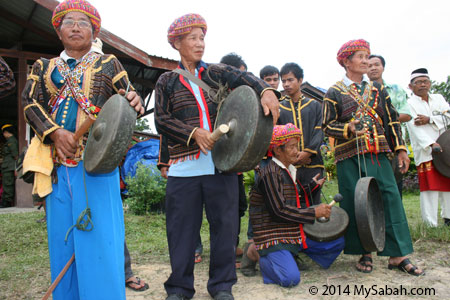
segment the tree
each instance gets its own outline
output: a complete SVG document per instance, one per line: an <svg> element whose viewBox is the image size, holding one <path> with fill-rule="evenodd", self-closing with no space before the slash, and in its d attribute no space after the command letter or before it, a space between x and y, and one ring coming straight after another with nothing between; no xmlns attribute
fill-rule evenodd
<svg viewBox="0 0 450 300"><path fill-rule="evenodd" d="M141 119L137 119L136 122L135 130L138 131L148 131L150 130L150 126L148 124L148 119L144 118L139 118Z"/></svg>
<svg viewBox="0 0 450 300"><path fill-rule="evenodd" d="M440 94L448 101L446 102L450 102L450 76L448 76L446 82L443 82L439 83L435 81L432 81L432 85L430 91L432 93Z"/></svg>

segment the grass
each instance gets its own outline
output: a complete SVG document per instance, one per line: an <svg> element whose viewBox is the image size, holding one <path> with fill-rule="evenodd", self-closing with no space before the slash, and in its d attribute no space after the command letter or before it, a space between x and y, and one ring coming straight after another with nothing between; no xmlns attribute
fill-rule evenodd
<svg viewBox="0 0 450 300"><path fill-rule="evenodd" d="M0 300L7 299L40 299L50 284L49 264L47 243L46 224L39 224L35 221L43 216L43 212L36 211L31 213L0 214ZM137 216L127 213L125 216L126 236L128 246L134 264L146 264L154 262L169 263L165 227L165 214L153 214L142 216ZM428 247L430 243L439 247L439 243L450 243L450 228L442 226L431 228L427 227L422 223L420 211L419 194L404 194L403 200L410 227L411 234L417 251L434 251ZM337 181L333 180L326 183L323 191L328 203L337 192ZM208 221L204 218L201 234L204 247L204 254L209 256L209 246ZM240 241L241 239L241 247L245 243L248 217L242 218ZM449 266L448 262L441 262Z"/></svg>
<svg viewBox="0 0 450 300"><path fill-rule="evenodd" d="M29 213L5 214L0 215L0 299L36 299L36 294L42 293L50 283L46 225L41 223L36 223L36 220L43 217L43 213L39 212Z"/></svg>

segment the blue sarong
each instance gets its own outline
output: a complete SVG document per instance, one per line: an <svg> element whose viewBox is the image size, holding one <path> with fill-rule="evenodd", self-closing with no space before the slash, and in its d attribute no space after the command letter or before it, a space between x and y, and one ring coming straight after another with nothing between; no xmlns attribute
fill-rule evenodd
<svg viewBox="0 0 450 300"><path fill-rule="evenodd" d="M46 198L48 241L50 258L51 278L53 282L69 260L73 253L75 253L75 260L53 292L53 300L120 300L125 299L124 248L124 224L122 204L120 194L119 175L118 168L109 174L89 174L84 171L83 161L76 167L70 167L60 166L57 170L58 183L53 184L53 192ZM87 191L93 226L92 231L82 231L73 227L65 243L66 233L71 226L75 224L81 212L86 209L86 200L85 185Z"/></svg>

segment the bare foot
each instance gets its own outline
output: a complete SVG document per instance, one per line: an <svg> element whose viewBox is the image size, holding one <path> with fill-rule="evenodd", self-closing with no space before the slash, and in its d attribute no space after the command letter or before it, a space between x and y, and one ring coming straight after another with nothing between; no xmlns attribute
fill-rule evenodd
<svg viewBox="0 0 450 300"><path fill-rule="evenodd" d="M253 261L259 261L259 254L256 249L256 247L254 243L251 243L248 249L247 254L248 258Z"/></svg>

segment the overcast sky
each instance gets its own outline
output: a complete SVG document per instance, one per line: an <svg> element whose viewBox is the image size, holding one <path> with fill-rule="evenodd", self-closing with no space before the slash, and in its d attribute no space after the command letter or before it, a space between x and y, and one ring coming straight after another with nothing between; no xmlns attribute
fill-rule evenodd
<svg viewBox="0 0 450 300"><path fill-rule="evenodd" d="M343 76L343 68L336 62L336 54L341 45L348 40L362 38L370 42L372 53L384 55L387 63L384 77L387 81L397 83L406 88L411 71L420 67L427 67L432 79L444 82L450 73L450 0L420 0L336 1L328 0L298 1L290 0L268 1L230 0L226 1L202 0L161 0L155 1L133 0L89 0L101 13L103 27L150 54L178 60L180 55L167 43L167 29L174 19L184 14L193 12L201 14L208 24L204 61L209 62L218 62L222 56L230 52L235 52L242 56L251 71L257 75L263 66L271 64L279 68L286 62L296 62L304 69L306 81L326 89Z"/></svg>
<svg viewBox="0 0 450 300"><path fill-rule="evenodd" d="M103 27L141 49L149 54L179 60L178 52L171 48L167 41L167 29L174 19L187 13L199 13L206 19L208 30L205 39L206 47L203 60L210 63L219 62L223 55L234 52L242 56L251 72L258 76L261 68L270 63L280 69L285 62L297 62L304 70L305 80L315 86L327 89L344 75L343 68L336 62L336 54L341 45L349 40L363 38L370 42L372 53L383 55L386 60L385 80L407 87L412 70L422 67L427 68L432 79L440 82L445 81L450 72L450 0L400 0L350 1L314 0L310 1L290 0L268 1L230 0L226 1L208 0L160 0L156 1L132 0L89 0L101 13Z"/></svg>

